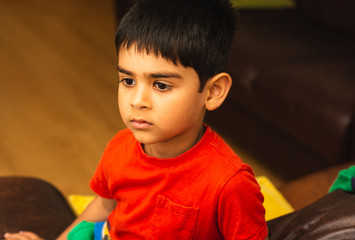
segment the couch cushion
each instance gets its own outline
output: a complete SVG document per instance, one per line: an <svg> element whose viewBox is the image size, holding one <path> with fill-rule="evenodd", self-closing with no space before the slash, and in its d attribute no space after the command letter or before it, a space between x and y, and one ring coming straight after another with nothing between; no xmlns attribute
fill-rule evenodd
<svg viewBox="0 0 355 240"><path fill-rule="evenodd" d="M355 85L354 81L355 71L353 64L355 60L355 48L352 38L340 35L335 31L303 18L299 13L290 10L288 11L241 12L239 28L232 49L229 70L233 78L233 85L229 98L257 116L269 122L282 131L286 133L320 154L331 162L339 162L350 157L348 146L350 141L348 133L353 120L354 99Z"/></svg>
<svg viewBox="0 0 355 240"><path fill-rule="evenodd" d="M272 220L268 222L269 234L270 240L304 239L342 240L350 240L354 239L355 233L355 193L347 193L341 190L336 191L328 194L312 204L300 210L285 216Z"/></svg>
<svg viewBox="0 0 355 240"><path fill-rule="evenodd" d="M354 65L352 61L345 59L341 59L332 61L323 59L305 59L302 61L297 61L290 63L280 64L272 67L264 72L263 78L255 92L254 106L260 114L289 134L322 155L332 163L338 162L350 157L350 154L347 148L350 140L348 135L353 119L352 112L354 100L354 85L353 78L349 75L343 74Z"/></svg>

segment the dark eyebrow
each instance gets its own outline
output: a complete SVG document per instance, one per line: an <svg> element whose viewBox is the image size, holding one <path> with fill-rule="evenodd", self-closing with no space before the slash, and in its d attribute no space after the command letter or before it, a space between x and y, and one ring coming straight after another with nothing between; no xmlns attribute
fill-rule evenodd
<svg viewBox="0 0 355 240"><path fill-rule="evenodd" d="M159 78L157 79L166 78L173 78L180 79L183 77L180 74L171 72L160 72L162 73L156 72L158 73L152 73L148 75L151 78ZM123 67L118 66L117 69L119 72L130 76L131 76L135 75L131 72L122 68Z"/></svg>
<svg viewBox="0 0 355 240"><path fill-rule="evenodd" d="M177 73L167 72L163 72L161 73L154 73L150 74L150 77L153 78L174 78L181 79L182 77L181 75Z"/></svg>
<svg viewBox="0 0 355 240"><path fill-rule="evenodd" d="M127 75L134 76L132 75L134 74L129 71L124 69L119 66L117 66L117 70L122 73Z"/></svg>

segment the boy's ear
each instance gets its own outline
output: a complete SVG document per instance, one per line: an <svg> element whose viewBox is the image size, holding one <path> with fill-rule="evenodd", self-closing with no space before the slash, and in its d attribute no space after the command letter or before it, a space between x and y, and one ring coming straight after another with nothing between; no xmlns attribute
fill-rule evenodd
<svg viewBox="0 0 355 240"><path fill-rule="evenodd" d="M207 92L205 106L207 110L211 111L216 109L223 103L227 96L232 85L232 80L231 76L227 73L223 72L216 75L207 81L206 86L205 85L206 89Z"/></svg>

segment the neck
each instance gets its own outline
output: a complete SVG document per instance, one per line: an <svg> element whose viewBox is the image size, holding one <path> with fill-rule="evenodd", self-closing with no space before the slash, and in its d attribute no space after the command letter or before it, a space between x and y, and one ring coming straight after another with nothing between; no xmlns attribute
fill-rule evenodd
<svg viewBox="0 0 355 240"><path fill-rule="evenodd" d="M182 154L190 149L194 146L200 141L203 136L205 131L205 127L201 126L198 130L193 136L194 137L187 138L190 140L186 140L186 136L181 135L169 140L170 141L152 144L147 144L143 145L143 150L144 148L145 153L151 157L155 157L157 158L164 159L176 157Z"/></svg>

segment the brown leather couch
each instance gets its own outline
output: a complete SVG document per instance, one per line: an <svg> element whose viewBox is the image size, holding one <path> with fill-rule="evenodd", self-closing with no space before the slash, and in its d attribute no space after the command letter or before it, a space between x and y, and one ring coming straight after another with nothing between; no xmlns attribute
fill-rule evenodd
<svg viewBox="0 0 355 240"><path fill-rule="evenodd" d="M62 231L74 221L75 217L74 213L61 193L52 184L36 178L24 177L0 177L0 239L3 239L4 234L7 232L32 231L38 234L46 240L52 240L59 236Z"/></svg>
<svg viewBox="0 0 355 240"><path fill-rule="evenodd" d="M291 179L316 170L355 159L355 132L354 128L355 90L355 0L295 0L296 5L295 9L267 10L240 10L239 24L231 54L228 70L233 79L233 86L227 101L221 109L210 113L207 117L208 123L256 157L262 160L265 164L285 177Z"/></svg>
<svg viewBox="0 0 355 240"><path fill-rule="evenodd" d="M328 190L337 177L339 171L347 168L355 164L353 161L312 173L297 179L283 186L279 190L290 203L296 211L290 214L273 219L268 222L270 240L316 239L329 240L338 240L355 239L355 193L338 190L328 194Z"/></svg>
<svg viewBox="0 0 355 240"><path fill-rule="evenodd" d="M308 206L304 208L285 216L274 219L268 222L269 234L270 240L296 240L300 239L321 240L353 240L355 235L355 194L345 192L341 190L337 190L326 195L322 198Z"/></svg>

